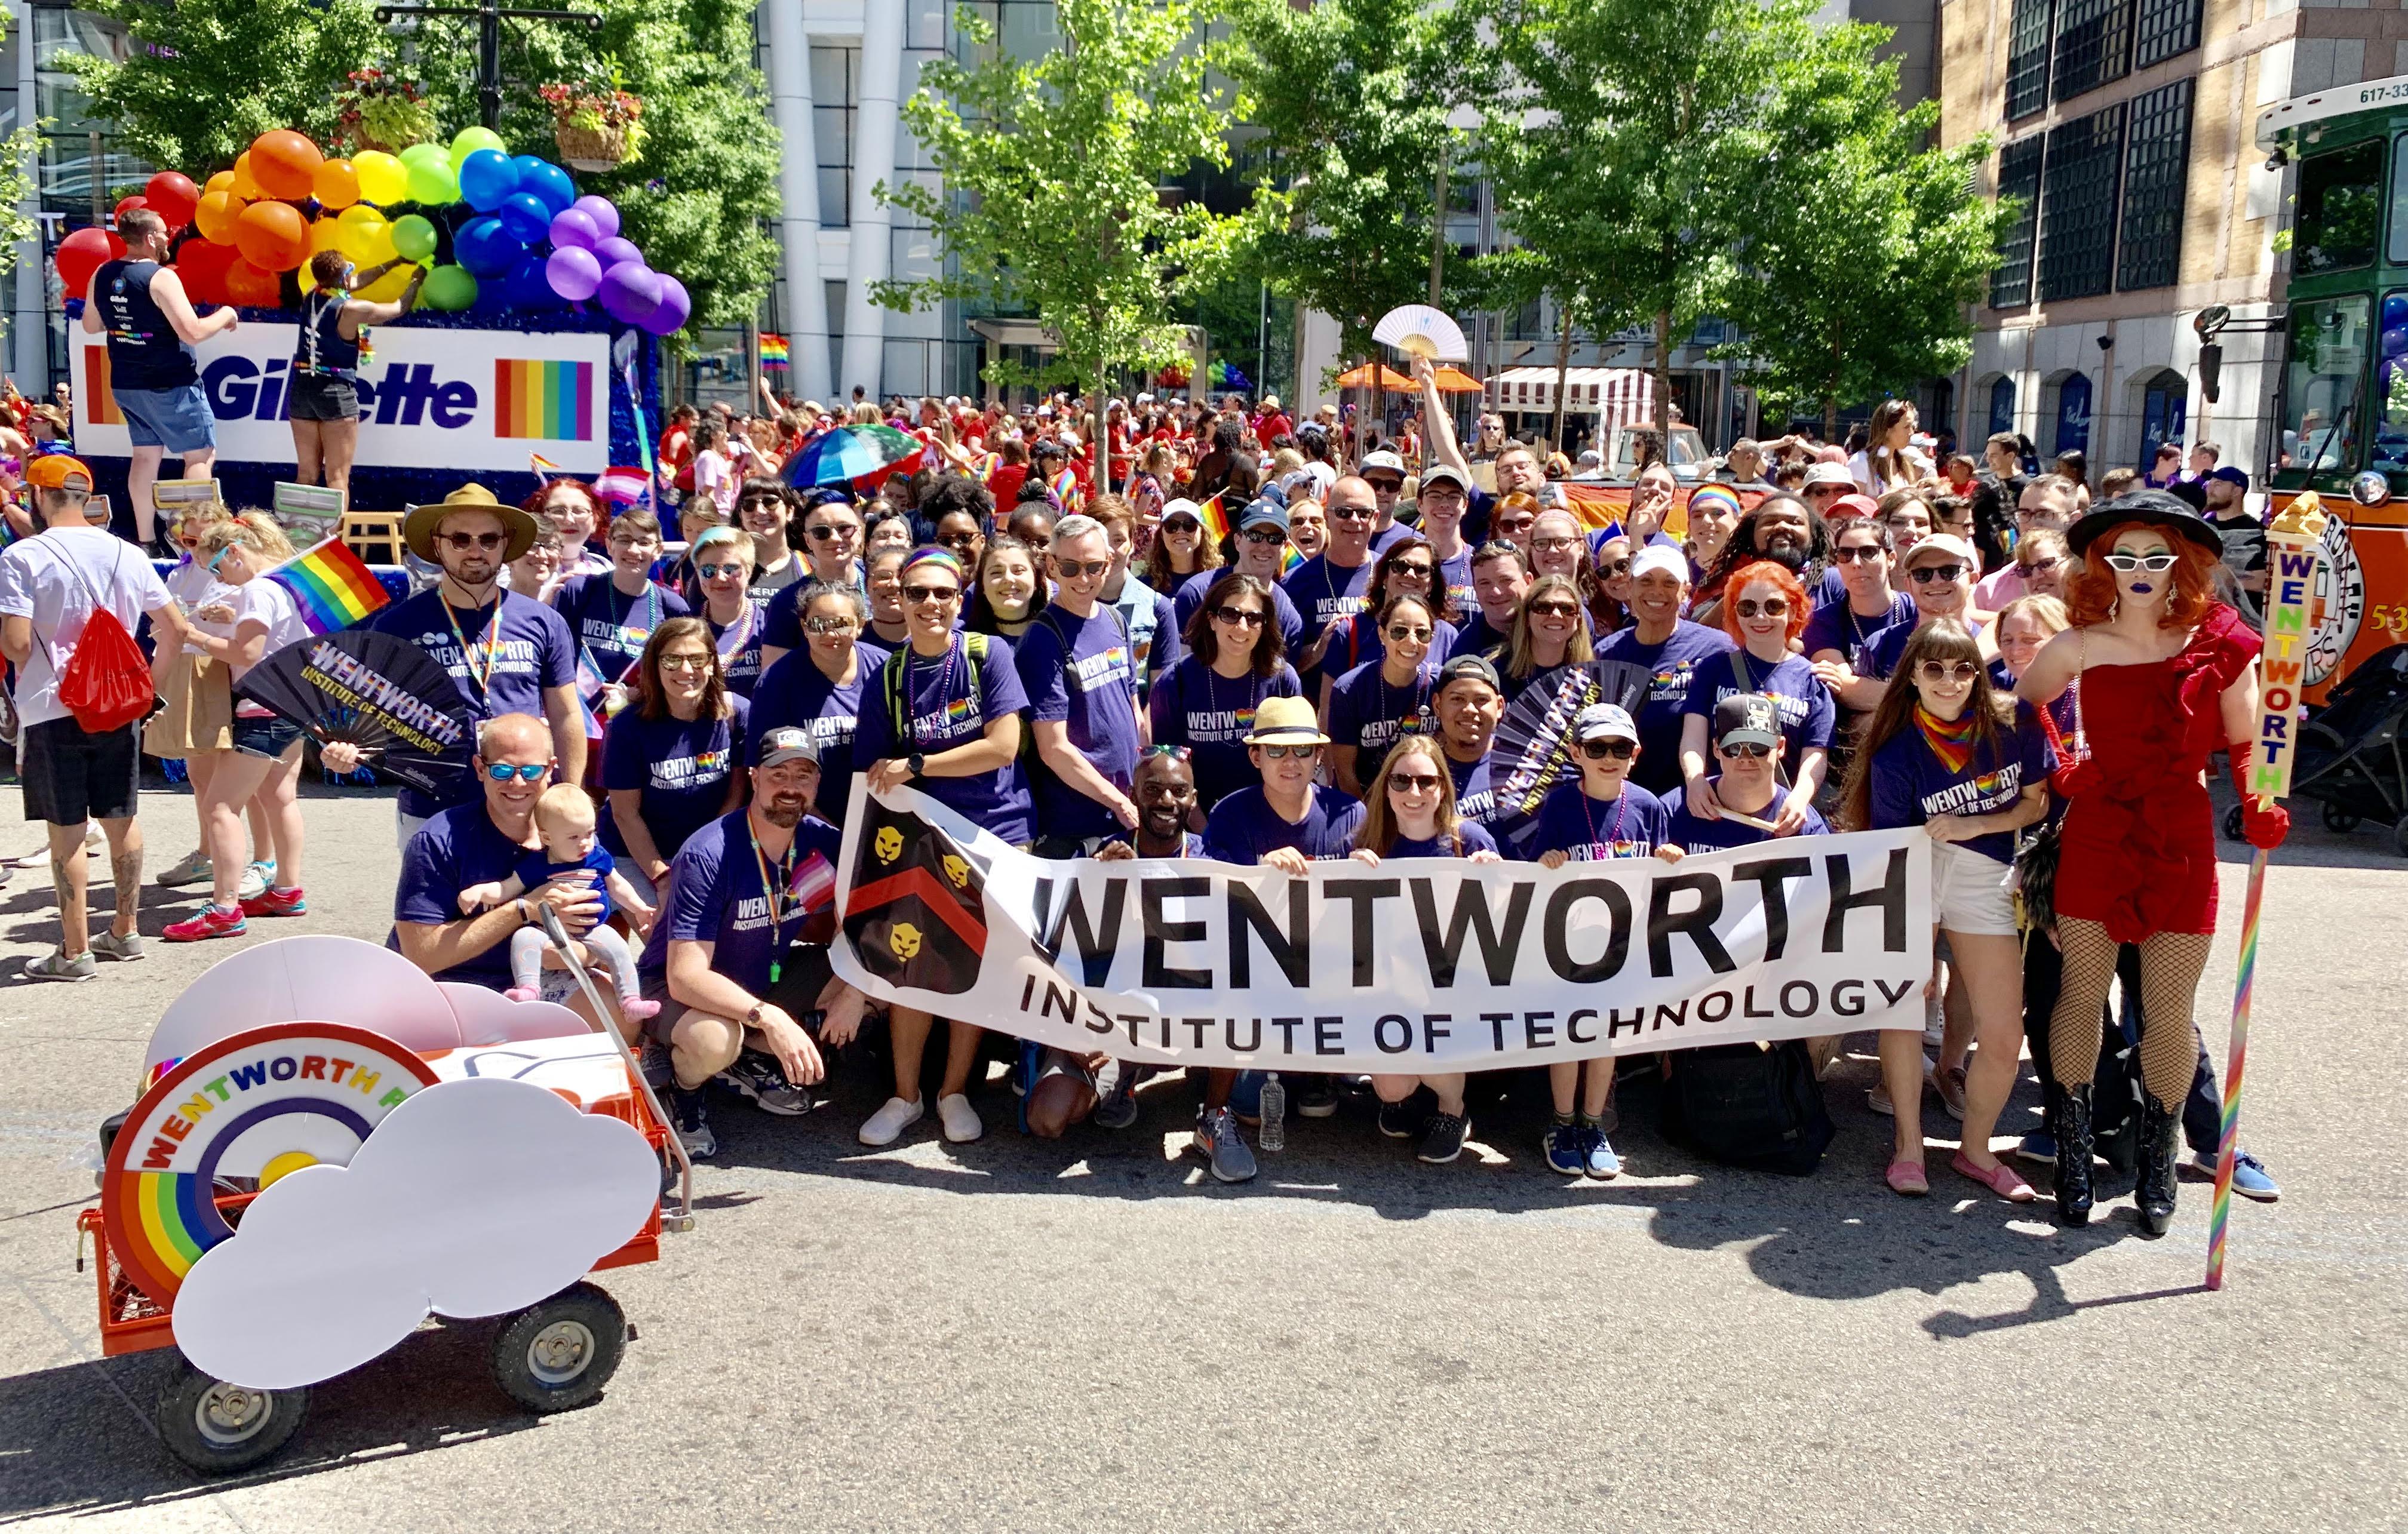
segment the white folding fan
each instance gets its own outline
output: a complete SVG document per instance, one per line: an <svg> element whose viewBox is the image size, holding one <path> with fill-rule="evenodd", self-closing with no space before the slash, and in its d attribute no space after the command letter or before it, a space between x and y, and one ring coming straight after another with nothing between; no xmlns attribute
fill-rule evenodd
<svg viewBox="0 0 2408 1534"><path fill-rule="evenodd" d="M1468 343L1459 326L1446 313L1427 305L1404 305L1386 312L1374 327L1373 340L1416 356L1434 360L1461 361L1468 359Z"/></svg>

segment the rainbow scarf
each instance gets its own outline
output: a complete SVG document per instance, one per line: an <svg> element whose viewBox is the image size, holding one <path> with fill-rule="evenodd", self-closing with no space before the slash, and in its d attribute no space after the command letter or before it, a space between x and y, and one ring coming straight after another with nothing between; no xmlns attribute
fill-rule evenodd
<svg viewBox="0 0 2408 1534"><path fill-rule="evenodd" d="M1975 716L1970 706L1956 721L1942 720L1931 713L1919 701L1914 708L1915 723L1927 746L1951 774L1961 774L1966 768L1973 754Z"/></svg>

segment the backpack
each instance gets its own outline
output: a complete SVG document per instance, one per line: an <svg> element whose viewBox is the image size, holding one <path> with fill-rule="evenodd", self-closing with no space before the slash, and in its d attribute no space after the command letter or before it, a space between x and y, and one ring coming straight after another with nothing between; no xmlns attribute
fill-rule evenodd
<svg viewBox="0 0 2408 1534"><path fill-rule="evenodd" d="M1667 1139L1721 1162L1753 1169L1799 1176L1812 1172L1835 1135L1805 1042L1794 1039L1764 1046L1752 1042L1705 1046L1681 1053L1662 1097L1662 1130Z"/></svg>
<svg viewBox="0 0 2408 1534"><path fill-rule="evenodd" d="M64 671L59 671L55 651L50 652L61 704L87 734L106 734L147 717L156 701L152 677L143 652L121 619L100 598L71 556L62 553L60 559L92 600L92 611Z"/></svg>
<svg viewBox="0 0 2408 1534"><path fill-rule="evenodd" d="M896 662L882 667L882 682L885 704L896 743L915 750L918 744L911 737L908 700L905 695L903 678L907 667L901 659L910 653L907 641L906 649L897 652ZM978 696L981 687L981 668L988 653L987 636L971 632L964 637L971 696Z"/></svg>

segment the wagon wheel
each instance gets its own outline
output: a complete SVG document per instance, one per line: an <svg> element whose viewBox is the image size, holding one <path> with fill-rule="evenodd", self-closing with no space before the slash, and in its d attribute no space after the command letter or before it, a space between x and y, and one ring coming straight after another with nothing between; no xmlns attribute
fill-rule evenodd
<svg viewBox="0 0 2408 1534"><path fill-rule="evenodd" d="M2326 829L2338 834L2347 835L2357 829L2363 823L2363 817L2344 811L2332 802L2327 801L2322 804L2321 817Z"/></svg>
<svg viewBox="0 0 2408 1534"><path fill-rule="evenodd" d="M497 1383L516 1402L538 1413L558 1412L587 1405L603 1390L621 1361L627 1335L624 1312L608 1292L581 1281L560 1293L510 1317L494 1339L493 1360Z"/></svg>
<svg viewBox="0 0 2408 1534"><path fill-rule="evenodd" d="M181 1362L176 1375L160 1390L155 1421L167 1448L187 1465L205 1473L222 1474L242 1470L269 1457L286 1445L306 1420L311 1394L308 1388L264 1390L234 1385Z"/></svg>
<svg viewBox="0 0 2408 1534"><path fill-rule="evenodd" d="M2225 814L2222 828L2226 839L2240 840L2244 839L2244 832L2243 812L2240 805L2236 805Z"/></svg>
<svg viewBox="0 0 2408 1534"><path fill-rule="evenodd" d="M2408 816L2403 816L2394 827L2393 833L2396 851L2402 856L2408 856Z"/></svg>

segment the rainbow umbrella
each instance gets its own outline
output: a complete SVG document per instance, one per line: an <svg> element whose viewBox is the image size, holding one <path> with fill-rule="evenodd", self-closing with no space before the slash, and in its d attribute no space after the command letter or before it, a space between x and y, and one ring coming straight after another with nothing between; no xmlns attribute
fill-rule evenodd
<svg viewBox="0 0 2408 1534"><path fill-rule="evenodd" d="M808 444L787 463L782 473L788 484L799 488L849 484L853 480L871 476L924 451L921 440L887 425L840 425Z"/></svg>

